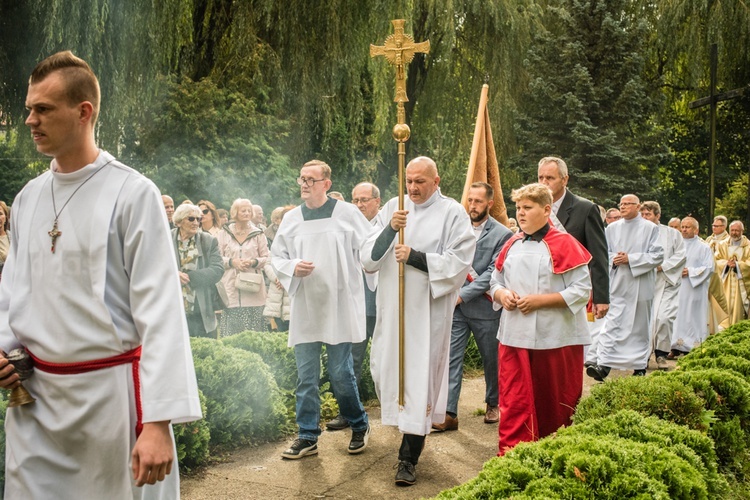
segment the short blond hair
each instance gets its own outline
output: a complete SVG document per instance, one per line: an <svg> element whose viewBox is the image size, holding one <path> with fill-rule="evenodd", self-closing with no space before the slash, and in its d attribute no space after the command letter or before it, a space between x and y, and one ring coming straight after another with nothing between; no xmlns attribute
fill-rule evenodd
<svg viewBox="0 0 750 500"><path fill-rule="evenodd" d="M303 167L319 167L321 170L324 179L331 179L332 171L330 166L326 163L320 160L311 160L304 164Z"/></svg>
<svg viewBox="0 0 750 500"><path fill-rule="evenodd" d="M535 203L539 204L541 206L551 205L553 200L552 193L550 189L545 185L541 183L532 183L511 191L511 199L514 203L524 199L528 199Z"/></svg>
<svg viewBox="0 0 750 500"><path fill-rule="evenodd" d="M253 203L248 199L243 198L239 198L234 200L230 208L230 216L232 220L236 219L238 213L238 209L239 205L245 204L249 204L254 214Z"/></svg>

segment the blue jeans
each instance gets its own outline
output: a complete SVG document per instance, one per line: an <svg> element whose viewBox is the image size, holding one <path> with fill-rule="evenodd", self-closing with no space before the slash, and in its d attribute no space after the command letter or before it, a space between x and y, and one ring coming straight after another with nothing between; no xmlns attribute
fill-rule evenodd
<svg viewBox="0 0 750 500"><path fill-rule="evenodd" d="M473 332L483 363L486 387L485 402L491 406L498 406L498 344L497 335L499 324L499 318L491 319L475 319L466 317L458 306L454 312L451 333L451 339L449 369L449 386L448 399L446 411L457 416L458 401L462 385L463 367L464 356L470 333Z"/></svg>
<svg viewBox="0 0 750 500"><path fill-rule="evenodd" d="M351 350L351 343L344 343L333 345L320 342L298 344L294 346L298 375L296 394L296 419L299 429L299 438L316 442L321 432L319 424L320 420L320 398L319 394L321 355L322 345L326 346L328 361L327 367L332 387L339 406L340 413L350 424L354 431L365 431L368 426L368 418L359 397L353 369Z"/></svg>

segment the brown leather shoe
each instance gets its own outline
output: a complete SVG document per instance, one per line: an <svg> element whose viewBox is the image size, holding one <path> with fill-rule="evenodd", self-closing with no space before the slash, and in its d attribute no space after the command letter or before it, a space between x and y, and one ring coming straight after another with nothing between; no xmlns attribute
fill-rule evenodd
<svg viewBox="0 0 750 500"><path fill-rule="evenodd" d="M441 424L432 423L432 429L437 432L454 431L458 429L458 417L454 418L446 414L445 421Z"/></svg>
<svg viewBox="0 0 750 500"><path fill-rule="evenodd" d="M486 404L486 412L484 418L484 422L488 424L494 424L499 422L499 408L496 406L492 407Z"/></svg>

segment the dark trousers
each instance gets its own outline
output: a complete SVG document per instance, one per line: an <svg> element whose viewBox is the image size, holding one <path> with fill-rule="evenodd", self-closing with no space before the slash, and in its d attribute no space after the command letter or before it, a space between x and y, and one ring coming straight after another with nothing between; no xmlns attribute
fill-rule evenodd
<svg viewBox="0 0 750 500"><path fill-rule="evenodd" d="M354 371L358 387L359 386L361 377L362 366L364 358L365 357L368 343L372 338L376 321L376 316L366 316L366 338L364 341L352 344L352 354Z"/></svg>
<svg viewBox="0 0 750 500"><path fill-rule="evenodd" d="M406 461L410 462L414 465L417 465L420 456L423 450L425 442L425 436L421 435L403 434L402 441L399 451L399 461Z"/></svg>

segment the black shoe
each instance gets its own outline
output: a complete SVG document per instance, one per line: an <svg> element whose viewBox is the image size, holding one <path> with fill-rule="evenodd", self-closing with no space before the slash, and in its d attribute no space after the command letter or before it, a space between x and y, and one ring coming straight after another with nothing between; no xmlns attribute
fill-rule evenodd
<svg viewBox="0 0 750 500"><path fill-rule="evenodd" d="M410 486L416 483L416 478L415 465L410 462L402 460L397 466L398 469L395 478L395 484L399 486Z"/></svg>
<svg viewBox="0 0 750 500"><path fill-rule="evenodd" d="M299 459L309 455L314 455L318 453L317 442L298 438L293 443L290 448L289 448L282 453L282 458L293 459Z"/></svg>
<svg viewBox="0 0 750 500"><path fill-rule="evenodd" d="M353 454L357 454L363 451L367 446L369 438L370 432L370 428L369 423L367 427L364 431L353 431L350 443L348 447L348 453Z"/></svg>
<svg viewBox="0 0 750 500"><path fill-rule="evenodd" d="M640 369L638 370L634 370L633 375L634 376L645 376L646 374L646 369Z"/></svg>
<svg viewBox="0 0 750 500"><path fill-rule="evenodd" d="M335 418L328 422L326 425L327 430L333 431L346 429L350 426L349 422L339 413Z"/></svg>
<svg viewBox="0 0 750 500"><path fill-rule="evenodd" d="M586 374L591 377L595 379L596 381L603 382L608 375L609 371L610 370L606 367L596 364L586 368Z"/></svg>
<svg viewBox="0 0 750 500"><path fill-rule="evenodd" d="M584 367L589 368L587 367L594 366L596 363L592 361L591 361L587 361L584 363Z"/></svg>

